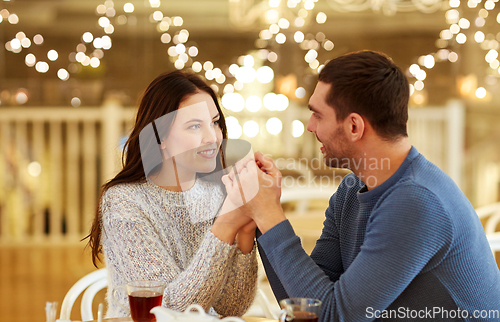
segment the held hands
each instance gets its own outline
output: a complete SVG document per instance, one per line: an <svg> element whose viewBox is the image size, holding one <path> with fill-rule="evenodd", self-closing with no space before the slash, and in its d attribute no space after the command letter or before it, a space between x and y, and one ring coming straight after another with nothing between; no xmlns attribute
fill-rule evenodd
<svg viewBox="0 0 500 322"><path fill-rule="evenodd" d="M222 180L225 185L230 200L234 207L238 207L243 214L253 219L261 231L263 233L285 219L280 203L281 189L281 174L270 158L266 157L257 151L254 158L246 158L237 163L234 169L227 175L223 176Z"/></svg>

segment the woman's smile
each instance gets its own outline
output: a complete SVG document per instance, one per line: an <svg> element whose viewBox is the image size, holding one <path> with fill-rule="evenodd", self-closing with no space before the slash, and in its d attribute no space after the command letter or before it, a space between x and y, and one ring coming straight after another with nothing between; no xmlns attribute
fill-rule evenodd
<svg viewBox="0 0 500 322"><path fill-rule="evenodd" d="M207 149L205 150L204 150L197 152L197 154L205 158L210 159L214 158L217 154L218 149Z"/></svg>

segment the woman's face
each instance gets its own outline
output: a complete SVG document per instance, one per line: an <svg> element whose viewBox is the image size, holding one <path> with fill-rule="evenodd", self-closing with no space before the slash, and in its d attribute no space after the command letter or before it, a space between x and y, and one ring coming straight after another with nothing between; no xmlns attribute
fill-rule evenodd
<svg viewBox="0 0 500 322"><path fill-rule="evenodd" d="M180 175L182 175L199 172L204 173L212 172L215 169L217 157L222 141L222 132L219 126L219 120L221 116L212 98L208 93L200 91L185 98L179 106L175 118L168 135L163 141L161 145L164 153L167 158L174 158L177 169Z"/></svg>

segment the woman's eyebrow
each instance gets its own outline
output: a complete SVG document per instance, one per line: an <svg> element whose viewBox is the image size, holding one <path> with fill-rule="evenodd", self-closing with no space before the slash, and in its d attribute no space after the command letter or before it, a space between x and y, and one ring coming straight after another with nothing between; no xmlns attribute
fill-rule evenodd
<svg viewBox="0 0 500 322"><path fill-rule="evenodd" d="M183 124L185 124L193 122L204 122L200 119L192 119L187 121Z"/></svg>
<svg viewBox="0 0 500 322"><path fill-rule="evenodd" d="M187 121L183 124L185 124L193 122L203 122L203 120L199 119L191 119ZM220 114L219 113L213 117L212 120L219 118L220 118Z"/></svg>

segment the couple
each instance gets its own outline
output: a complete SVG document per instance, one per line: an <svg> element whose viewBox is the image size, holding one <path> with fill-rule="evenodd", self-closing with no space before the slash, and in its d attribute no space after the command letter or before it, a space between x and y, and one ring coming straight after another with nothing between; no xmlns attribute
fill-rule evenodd
<svg viewBox="0 0 500 322"><path fill-rule="evenodd" d="M409 87L405 75L385 54L363 51L341 56L330 61L323 69L309 104L312 114L307 127L323 145L321 149L326 163L333 167L341 160L352 160L353 164L368 164L367 168L351 167L353 173L346 176L330 200L322 233L310 257L306 254L280 206L280 173L271 160L259 153L238 163L229 174L224 175L226 126L217 98L212 89L194 75L178 72L162 75L153 81L144 93L133 130L125 147L125 164L123 170L104 186L89 240L95 265L103 252L109 274L109 290L136 279L159 279L167 282L162 305L182 311L190 304L197 303L219 315L242 315L254 299L257 271L255 239L276 298L311 297L323 301L320 321L368 321L380 319L468 320L500 308L500 274L479 221L470 203L450 178L423 157L408 141L406 127L408 112ZM108 316L122 316L127 314L108 296ZM360 160L389 160L389 167L378 168Z"/></svg>

